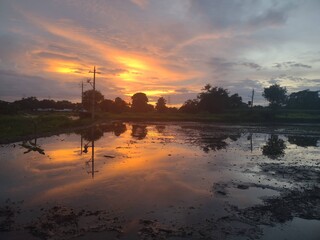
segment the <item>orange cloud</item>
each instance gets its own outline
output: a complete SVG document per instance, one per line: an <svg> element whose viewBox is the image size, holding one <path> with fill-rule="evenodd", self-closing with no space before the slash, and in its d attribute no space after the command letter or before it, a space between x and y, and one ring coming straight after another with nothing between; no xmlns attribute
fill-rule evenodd
<svg viewBox="0 0 320 240"><path fill-rule="evenodd" d="M37 16L23 12L24 16L37 27L58 38L62 38L64 45L69 46L75 59L66 59L68 58L59 59L59 57L44 58L40 59L41 63L45 67L41 69L45 73L56 74L58 79L65 81L65 77L61 78L61 75L66 75L69 80L73 81L77 78L91 77L87 72L95 65L98 69L103 69L102 74L98 76L100 83L110 84L110 82L123 89L125 95L131 95L136 92L144 92L148 95L155 96L159 96L170 93L174 93L173 84L192 78L199 78L204 75L200 72L192 70L192 68L184 65L186 63L180 63L169 58L153 57L149 56L147 52L131 50L130 51L124 50L107 42L89 34L87 29L81 28L71 21L61 21L53 22ZM123 71L116 74L111 69L122 69ZM69 53L63 53L58 50L55 54L60 55ZM41 51L48 51L46 48ZM163 90L164 85L167 90ZM165 86L170 83L169 87ZM78 56L75 54L79 52Z"/></svg>
<svg viewBox="0 0 320 240"><path fill-rule="evenodd" d="M145 8L148 3L148 0L131 0L131 2L137 5L141 8Z"/></svg>

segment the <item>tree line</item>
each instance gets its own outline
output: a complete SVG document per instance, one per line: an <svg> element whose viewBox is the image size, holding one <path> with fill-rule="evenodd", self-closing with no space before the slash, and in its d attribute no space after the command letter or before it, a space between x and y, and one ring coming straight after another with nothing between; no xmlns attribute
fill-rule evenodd
<svg viewBox="0 0 320 240"><path fill-rule="evenodd" d="M36 97L28 97L12 102L0 101L0 113L13 113L21 111L34 111L38 109L57 110L63 110L68 109L76 111L81 109L81 104L79 103L73 103L69 101L65 100L57 101L49 99L38 100Z"/></svg>
<svg viewBox="0 0 320 240"><path fill-rule="evenodd" d="M174 112L197 113L203 112L214 113L221 113L226 110L235 109L245 109L250 107L250 103L244 103L241 97L236 93L231 95L228 90L220 87L214 87L207 83L196 98L187 100L179 109L174 107L168 107L165 97L160 97L157 101L155 106L149 103L149 100L146 94L141 92L135 93L131 98L131 104L118 97L113 100L106 99L100 91L95 90L95 109L104 112L120 113L127 112L149 112L170 113ZM311 91L308 89L302 91L294 92L288 95L286 88L276 84L265 88L262 95L269 103L269 108L274 109L282 108L293 109L301 109L320 110L320 104L319 91ZM83 92L82 103L73 103L66 100L58 101L47 99L39 100L35 97L30 97L15 101L11 103L0 100L0 113L13 113L19 111L32 111L42 109L60 110L67 109L75 111L79 111L83 110L90 111L93 105L93 89Z"/></svg>
<svg viewBox="0 0 320 240"><path fill-rule="evenodd" d="M155 106L149 103L149 100L146 94L141 92L135 93L131 98L131 103L128 103L119 97L116 97L115 100L105 99L102 93L98 91L95 91L95 108L101 110L99 111L108 112L118 113L127 112L152 112L154 111L162 113L169 112L175 112L179 110L176 108L168 107L165 97L160 97L157 101ZM83 103L83 108L88 111L92 111L91 110L93 103L92 98L93 100L93 90L89 90L84 92L82 101Z"/></svg>
<svg viewBox="0 0 320 240"><path fill-rule="evenodd" d="M269 101L269 107L274 108L285 107L289 109L307 109L320 110L320 104L319 91L311 91L308 89L292 93L288 95L287 93L287 89L277 84L274 84L267 88L264 88L263 97Z"/></svg>

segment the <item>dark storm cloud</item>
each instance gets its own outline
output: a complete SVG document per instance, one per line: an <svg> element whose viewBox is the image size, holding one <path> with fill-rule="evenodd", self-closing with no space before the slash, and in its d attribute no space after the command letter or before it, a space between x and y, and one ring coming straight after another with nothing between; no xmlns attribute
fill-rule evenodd
<svg viewBox="0 0 320 240"><path fill-rule="evenodd" d="M258 64L251 62L241 62L239 63L238 64L238 65L242 65L256 70L261 70L262 67Z"/></svg>
<svg viewBox="0 0 320 240"><path fill-rule="evenodd" d="M286 62L278 63L274 63L273 67L276 68L280 69L283 68L309 68L309 69L313 67L311 66L306 64L294 62L292 61L288 61Z"/></svg>
<svg viewBox="0 0 320 240"><path fill-rule="evenodd" d="M117 75L121 73L127 72L127 70L126 69L116 68L112 68L100 67L99 70L100 72L107 73L113 75Z"/></svg>
<svg viewBox="0 0 320 240"><path fill-rule="evenodd" d="M64 96L68 96L71 98L75 98L79 97L79 87L77 83L72 83L68 82L66 83L58 82L51 80L47 78L36 76L31 76L17 73L12 71L8 71L0 70L0 83L2 87L0 89L0 96L6 99L13 100L15 96L19 98L24 97L33 96L41 98L46 98L50 97L55 98L63 98Z"/></svg>
<svg viewBox="0 0 320 240"><path fill-rule="evenodd" d="M275 27L280 26L286 23L288 7L278 9L275 7L271 7L273 8L266 10L268 11L263 12L259 15L253 16L247 23L247 24L250 28L257 29L267 27Z"/></svg>
<svg viewBox="0 0 320 240"><path fill-rule="evenodd" d="M312 66L304 64L299 63L295 63L290 66L292 67L297 67L308 68L312 68Z"/></svg>
<svg viewBox="0 0 320 240"><path fill-rule="evenodd" d="M229 61L225 59L221 58L214 58L210 61L210 65L212 65L216 70L221 71L231 71L232 69L233 68L237 66L243 66L252 69L257 70L261 70L262 67L258 64L253 62L239 61Z"/></svg>
<svg viewBox="0 0 320 240"><path fill-rule="evenodd" d="M37 56L43 58L56 59L73 60L79 61L80 59L77 57L64 55L55 53L47 52L39 52L35 54Z"/></svg>
<svg viewBox="0 0 320 240"><path fill-rule="evenodd" d="M287 1L276 2L274 1L257 1L245 0L241 1L231 0L227 1L213 0L203 0L201 1L192 1L191 11L195 11L197 13L197 17L205 20L210 24L213 29L223 29L230 28L235 29L239 28L252 30L259 29L266 27L276 27L285 24L288 16L288 13L294 6L293 2Z"/></svg>
<svg viewBox="0 0 320 240"><path fill-rule="evenodd" d="M180 93L188 93L191 91L189 89L185 88L178 88L180 89L176 89L175 92Z"/></svg>

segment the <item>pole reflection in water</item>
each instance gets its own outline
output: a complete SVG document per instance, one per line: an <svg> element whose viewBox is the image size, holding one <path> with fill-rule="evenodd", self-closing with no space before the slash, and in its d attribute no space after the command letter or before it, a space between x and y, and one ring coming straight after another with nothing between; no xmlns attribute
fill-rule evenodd
<svg viewBox="0 0 320 240"><path fill-rule="evenodd" d="M94 174L99 171L96 171L95 169L94 160L95 154L94 155L95 140L94 142L95 137L95 133L94 128L91 128L91 139L86 139L88 140L86 144L83 145L83 138L84 138L82 134L81 135L81 151L80 156L83 153L87 154L88 152L88 148L91 147L91 157L87 162L86 160L87 172L89 174L91 174L92 178L94 178ZM90 163L91 165L91 170L90 167ZM87 169L89 168L90 170Z"/></svg>
<svg viewBox="0 0 320 240"><path fill-rule="evenodd" d="M95 170L94 167L94 140L92 140L91 145L92 150L91 161L91 167L92 167L91 169L91 174L93 179L94 177ZM92 137L93 135L93 128L92 130Z"/></svg>
<svg viewBox="0 0 320 240"><path fill-rule="evenodd" d="M91 169L86 171L89 175L90 173L93 179L94 175L97 171L98 172L95 168L95 161L94 163L95 157L94 151L95 145L95 141L97 141L104 136L104 133L113 132L115 136L119 136L127 130L126 125L122 123L118 122L117 122L110 124L98 125L94 126L91 128L85 129L78 133L81 137L80 141L81 147L80 155L88 153L90 149L89 149L91 146L91 158L87 161L86 162L87 169L89 168ZM143 128L145 128L144 133L146 131L146 127ZM91 163L91 168L90 166Z"/></svg>
<svg viewBox="0 0 320 240"><path fill-rule="evenodd" d="M33 122L34 126L34 137L32 142L32 140L24 141L19 145L26 149L28 149L23 153L25 154L30 153L28 152L34 151L44 155L44 149L42 149L40 145L37 145L37 126L36 122Z"/></svg>
<svg viewBox="0 0 320 240"><path fill-rule="evenodd" d="M83 149L82 151L83 147L83 138L82 134L80 134L81 138L81 144L80 155L82 155Z"/></svg>
<svg viewBox="0 0 320 240"><path fill-rule="evenodd" d="M250 133L248 137L247 138L249 141L250 139L250 148L252 154L253 148L253 133Z"/></svg>

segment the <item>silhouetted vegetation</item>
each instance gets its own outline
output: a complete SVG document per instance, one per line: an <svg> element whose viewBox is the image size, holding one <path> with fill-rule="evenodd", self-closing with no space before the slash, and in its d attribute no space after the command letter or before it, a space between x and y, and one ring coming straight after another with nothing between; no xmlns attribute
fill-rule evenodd
<svg viewBox="0 0 320 240"><path fill-rule="evenodd" d="M139 92L139 93L134 94L131 98L132 98L132 103L131 107L132 111L137 112L149 112L153 110L155 108L150 104L148 104L148 100L149 102L147 95L144 93Z"/></svg>
<svg viewBox="0 0 320 240"><path fill-rule="evenodd" d="M162 97L160 97L157 102L156 105L155 109L159 112L163 113L167 111L166 100Z"/></svg>
<svg viewBox="0 0 320 240"><path fill-rule="evenodd" d="M255 106L251 108L247 105L237 93L230 95L229 90L219 87L214 87L207 83L198 95L196 99L189 99L178 109L174 107L168 107L165 97L160 97L154 106L149 104L149 100L146 94L141 92L134 94L131 98L133 103L129 103L117 96L114 100L105 98L101 92L95 90L95 111L119 114L132 112L141 114L144 113L154 112L170 114L182 113L201 114L205 113L219 115L232 111L237 112L241 111L244 112L242 119L246 120L250 119L258 121L272 121L276 119L290 118L290 114L289 110L320 110L320 104L319 91L315 91L305 90L292 93L288 96L286 88L276 84L270 86L264 89L263 96L270 102L269 107ZM93 90L84 91L83 98L83 103L73 103L67 100L57 101L49 99L38 100L36 97L30 97L15 101L11 103L0 100L0 114L11 114L23 111L82 111L84 109L90 112L93 104L92 101ZM301 119L313 119L311 115L307 117L300 114ZM275 115L285 113L285 117L280 117ZM274 111L280 109L283 111Z"/></svg>
<svg viewBox="0 0 320 240"><path fill-rule="evenodd" d="M182 112L189 113L195 113L199 112L199 103L198 99L190 99L188 100L181 106L179 110Z"/></svg>
<svg viewBox="0 0 320 240"><path fill-rule="evenodd" d="M104 99L100 104L100 108L103 112L120 113L131 111L130 110L129 104L124 101L124 100L119 97L118 97L113 101L109 99Z"/></svg>
<svg viewBox="0 0 320 240"><path fill-rule="evenodd" d="M319 110L320 108L320 104L319 91L310 91L309 89L301 91L292 93L293 94L290 94L287 100L287 107L291 109L315 109Z"/></svg>
<svg viewBox="0 0 320 240"><path fill-rule="evenodd" d="M286 95L287 91L285 87L281 87L280 85L276 84L273 85L267 88L264 88L264 92L263 92L262 96L268 100L270 104L269 106L273 108L276 108L285 105L287 97Z"/></svg>
<svg viewBox="0 0 320 240"><path fill-rule="evenodd" d="M49 111L56 110L73 110L75 111L81 108L81 104L77 103L73 103L69 101L65 100L58 101L47 99L39 100L35 97L26 97L28 98L23 98L20 100L15 101L11 103L3 101L0 101L0 114L10 114L15 113L21 111L28 111L45 110Z"/></svg>
<svg viewBox="0 0 320 240"><path fill-rule="evenodd" d="M284 140L280 139L277 135L271 135L266 144L262 148L262 154L273 160L284 156L285 154L284 149L285 151L286 146Z"/></svg>
<svg viewBox="0 0 320 240"><path fill-rule="evenodd" d="M36 126L37 131L39 135L50 133L59 132L64 132L69 129L82 127L90 124L90 119L84 119L76 118L70 113L40 113L36 114L26 114L4 115L0 116L0 142L9 142L16 139L23 139L24 136L34 136L34 126Z"/></svg>
<svg viewBox="0 0 320 240"><path fill-rule="evenodd" d="M104 95L98 91L95 92L95 97L96 121L101 122L108 120L131 121L192 121L215 122L240 122L245 123L249 122L262 123L268 122L297 123L320 123L320 104L319 91L315 91L305 90L292 93L287 97L286 88L276 84L264 89L263 95L270 103L268 107L258 106L250 107L242 101L241 97L236 93L231 95L227 89L212 86L208 83L198 95L196 99L189 99L178 109L174 107L168 107L165 98L160 97L156 103L155 107L149 103L149 100L146 94L141 92L133 94L131 104L118 97L113 100L109 99L105 99ZM12 102L0 101L0 137L3 141L20 136L24 136L32 134L32 130L29 126L34 125L34 120L37 119L40 133L44 133L54 131L59 131L71 128L87 125L92 123L91 119L92 97L93 90L84 92L83 103L75 103L65 100L57 100L47 99L39 100L35 97L28 97ZM297 145L303 146L302 140L290 138L292 142L297 142ZM136 129L133 129L133 136L139 138ZM310 139L310 146L316 144L314 140ZM117 134L121 134L124 129L120 127ZM56 111L64 112L59 115ZM77 120L78 116L81 118Z"/></svg>
<svg viewBox="0 0 320 240"><path fill-rule="evenodd" d="M180 109L181 111L189 113L205 112L214 113L221 113L228 109L234 109L246 106L246 104L242 102L242 98L238 94L234 94L229 97L229 90L219 87L213 87L208 83L202 90L202 91L197 97L197 99L187 100Z"/></svg>
<svg viewBox="0 0 320 240"><path fill-rule="evenodd" d="M92 110L93 102L93 96L94 90L88 90L83 93L83 102L82 104L84 109L90 111ZM99 108L101 103L103 102L104 98L104 97L100 91L95 90L95 96L94 94L95 104L95 109L97 109Z"/></svg>

